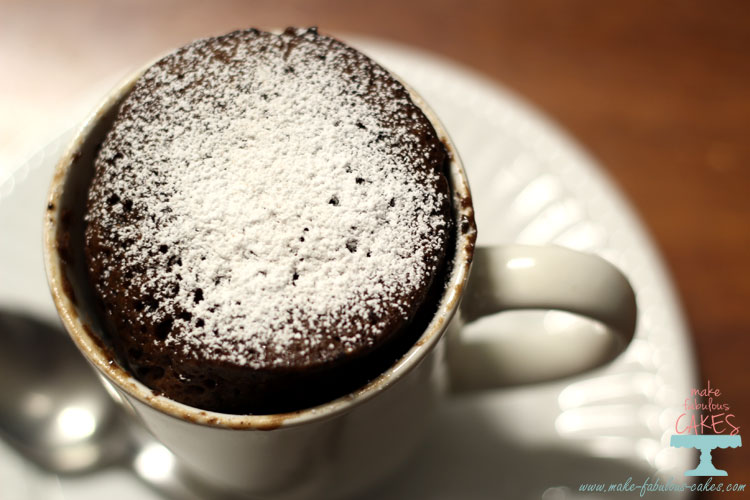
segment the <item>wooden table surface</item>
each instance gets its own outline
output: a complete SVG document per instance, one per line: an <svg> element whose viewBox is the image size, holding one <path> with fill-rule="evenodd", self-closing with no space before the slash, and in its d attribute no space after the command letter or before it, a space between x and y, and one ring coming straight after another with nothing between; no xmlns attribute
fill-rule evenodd
<svg viewBox="0 0 750 500"><path fill-rule="evenodd" d="M266 1L228 2L170 1L98 2L94 0L55 2L0 0L0 136L0 149L32 143L44 126L64 124L59 115L94 83L117 77L162 51L203 35L218 34L240 27L282 27L288 25L319 25L323 31L363 34L419 46L472 67L514 90L562 125L597 158L634 205L660 249L676 283L693 336L702 378L720 388L742 430L750 430L750 135L750 2L662 1L601 2L597 0L549 1L416 1ZM750 482L750 445L721 455L716 464L730 471L730 481Z"/></svg>

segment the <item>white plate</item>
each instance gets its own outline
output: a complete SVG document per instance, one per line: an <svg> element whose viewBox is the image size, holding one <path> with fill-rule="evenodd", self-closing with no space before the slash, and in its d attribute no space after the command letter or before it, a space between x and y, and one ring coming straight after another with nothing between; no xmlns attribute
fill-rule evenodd
<svg viewBox="0 0 750 500"><path fill-rule="evenodd" d="M633 345L614 363L589 375L560 382L448 400L439 413L428 440L405 469L366 497L370 498L555 498L596 498L591 494L576 494L582 482L619 482L631 477L637 482L657 475L683 482L682 472L694 464L691 452L670 448L668 441L682 401L694 384L696 373L685 324L663 264L636 216L594 161L552 124L507 90L453 63L410 48L360 39L357 45L414 86L439 115L453 137L468 171L477 213L480 244L511 242L538 244L553 243L598 253L618 265L632 280L639 302L639 324ZM47 186L53 168L71 136L68 132L42 150L0 187L0 309L19 309L54 320L55 312L47 290L41 259L41 223ZM50 476L37 470L0 441L0 498L62 498L155 499L159 496L126 471L112 470L76 478ZM475 324L469 334L522 328L523 316L495 317Z"/></svg>

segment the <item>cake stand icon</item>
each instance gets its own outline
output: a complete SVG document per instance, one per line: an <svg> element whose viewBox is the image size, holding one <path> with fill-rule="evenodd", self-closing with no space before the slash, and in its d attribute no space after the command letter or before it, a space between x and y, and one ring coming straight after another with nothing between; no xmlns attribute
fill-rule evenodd
<svg viewBox="0 0 750 500"><path fill-rule="evenodd" d="M678 448L695 448L701 451L699 466L693 470L689 470L684 473L685 476L727 476L727 472L716 468L712 463L711 452L715 448L741 447L741 435L706 435L685 434L681 435L671 435L670 446Z"/></svg>

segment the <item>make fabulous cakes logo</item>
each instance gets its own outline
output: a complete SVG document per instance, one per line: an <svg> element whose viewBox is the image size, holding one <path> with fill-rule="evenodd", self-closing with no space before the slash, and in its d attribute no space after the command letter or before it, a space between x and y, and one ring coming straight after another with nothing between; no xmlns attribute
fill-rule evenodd
<svg viewBox="0 0 750 500"><path fill-rule="evenodd" d="M671 436L670 446L680 448L694 448L700 451L700 462L697 468L685 472L684 476L728 476L727 472L716 468L712 462L711 452L717 448L736 448L742 446L740 433L740 426L736 424L735 416L731 411L730 405L722 400L722 391L717 387L712 387L709 379L704 388L692 388L690 397L685 399L684 406L684 412L680 414L675 423L675 434Z"/></svg>

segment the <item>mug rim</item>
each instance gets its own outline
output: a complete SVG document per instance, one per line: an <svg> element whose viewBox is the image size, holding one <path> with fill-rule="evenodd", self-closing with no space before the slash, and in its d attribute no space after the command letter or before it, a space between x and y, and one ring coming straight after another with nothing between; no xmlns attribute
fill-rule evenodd
<svg viewBox="0 0 750 500"><path fill-rule="evenodd" d="M116 362L91 327L82 317L68 290L70 286L65 273L66 266L58 251L58 233L62 216L60 203L68 176L78 155L99 123L130 91L138 79L153 63L149 63L126 78L106 96L84 122L56 166L48 192L43 231L43 250L47 280L55 306L67 332L86 359L104 378L129 396L152 408L178 419L204 425L229 429L250 429L267 430L298 425L329 418L342 413L370 399L397 382L420 363L440 340L448 324L457 310L470 271L477 235L472 200L467 177L460 158L453 142L435 113L418 93L402 79L388 70L408 91L411 98L428 118L450 155L449 184L451 189L454 229L456 236L453 263L435 314L424 331L413 345L387 369L365 385L340 397L315 406L289 412L273 414L233 414L216 412L186 405L155 393Z"/></svg>

